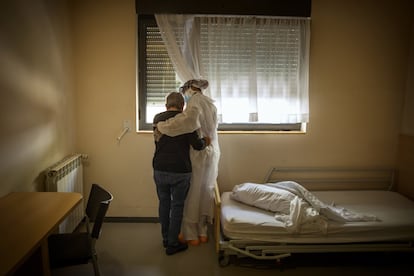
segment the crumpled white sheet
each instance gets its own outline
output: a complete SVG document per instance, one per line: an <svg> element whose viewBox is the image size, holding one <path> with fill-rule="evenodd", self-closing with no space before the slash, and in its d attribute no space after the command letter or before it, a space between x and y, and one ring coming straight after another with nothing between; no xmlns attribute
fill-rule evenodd
<svg viewBox="0 0 414 276"><path fill-rule="evenodd" d="M286 215L286 214L275 213L274 218L281 222L285 224L286 230L290 233L300 233L303 226L307 225L311 225L313 226L308 228L314 229L325 234L327 233L328 225L328 220L319 213L316 209L311 206L305 201L297 196L295 196L294 200L291 201L290 209L290 213Z"/></svg>
<svg viewBox="0 0 414 276"><path fill-rule="evenodd" d="M328 205L321 201L309 191L305 188L299 184L293 181L281 181L283 182L271 183L265 184L265 185L289 191L294 194L303 199L323 215L332 220L340 222L361 221L373 221L377 220L377 217L372 215L366 214L361 214L353 212L344 208L333 206L335 205Z"/></svg>
<svg viewBox="0 0 414 276"><path fill-rule="evenodd" d="M299 233L304 225L308 226L311 225L313 229L317 229L323 233L327 233L329 221L343 222L372 221L378 221L377 217L372 215L357 213L347 209L329 204L329 205L321 201L304 187L293 181L282 181L282 182L262 184L256 184L248 183L251 185L257 185L256 189L251 189L251 191L260 194L264 191L268 194L272 187L274 193L280 193L281 190L293 194L294 198L290 201L289 212L275 212L275 219L285 224L287 231L291 233ZM242 197L232 194L232 198L254 206L264 209L262 206L269 206L273 203L262 202L258 203L258 199L263 201L272 200L277 197L268 196L256 198L254 202L252 200L256 196ZM238 192L234 188L233 193Z"/></svg>

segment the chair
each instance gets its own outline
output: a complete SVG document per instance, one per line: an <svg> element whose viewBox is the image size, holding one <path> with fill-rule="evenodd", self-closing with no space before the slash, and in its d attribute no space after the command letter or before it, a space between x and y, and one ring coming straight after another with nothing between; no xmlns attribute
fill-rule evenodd
<svg viewBox="0 0 414 276"><path fill-rule="evenodd" d="M113 198L112 194L96 184L92 184L85 212L85 216L86 232L63 233L50 235L48 240L50 264L51 268L55 268L76 265L85 264L92 260L95 275L100 275L99 267L97 261L97 256L95 248L95 244L99 237L104 219L110 203ZM93 223L92 231L90 231L90 223Z"/></svg>

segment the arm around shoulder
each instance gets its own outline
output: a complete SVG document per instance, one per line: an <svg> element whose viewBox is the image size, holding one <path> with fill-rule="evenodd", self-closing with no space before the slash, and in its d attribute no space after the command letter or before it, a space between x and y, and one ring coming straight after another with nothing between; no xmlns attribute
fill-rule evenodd
<svg viewBox="0 0 414 276"><path fill-rule="evenodd" d="M193 107L188 107L185 111L179 114L174 117L162 122L157 123L157 127L160 132L169 136L176 136L187 133L190 133L200 128L199 117L199 109L195 106L191 106Z"/></svg>

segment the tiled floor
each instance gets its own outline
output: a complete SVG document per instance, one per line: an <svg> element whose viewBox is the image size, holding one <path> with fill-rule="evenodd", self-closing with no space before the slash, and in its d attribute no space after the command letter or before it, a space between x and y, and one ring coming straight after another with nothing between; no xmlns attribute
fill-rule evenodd
<svg viewBox="0 0 414 276"><path fill-rule="evenodd" d="M395 276L414 275L414 254L408 255L390 254L375 256L367 254L349 254L339 257L333 254L325 254L303 255L288 258L283 261L284 265L280 267L273 262L260 263L246 259L240 259L225 267L220 267L217 254L214 249L214 243L211 241L196 247L191 247L186 251L170 256L166 256L161 240L159 223L104 223L101 239L97 242L98 259L102 275L108 275L177 276L240 276L259 275L263 276L280 274L284 276L301 275L311 276L316 275L352 276L361 275L391 275ZM87 275L93 275L92 264L61 269L53 271L54 276L74 275L78 276Z"/></svg>

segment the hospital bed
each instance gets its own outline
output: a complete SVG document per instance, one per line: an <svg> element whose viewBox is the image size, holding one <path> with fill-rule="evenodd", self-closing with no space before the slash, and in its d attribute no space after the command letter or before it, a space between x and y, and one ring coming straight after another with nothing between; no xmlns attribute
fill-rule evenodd
<svg viewBox="0 0 414 276"><path fill-rule="evenodd" d="M215 187L215 245L220 265L224 266L230 264L230 257L242 258L248 257L260 260L275 260L279 263L282 259L297 253L361 252L414 251L414 201L394 191L395 174L393 170L372 168L355 169L329 168L271 168L261 185L268 183L283 183L287 181L297 183L323 203L354 212L358 214L368 214L376 218L372 220L360 221L342 222L327 220L325 227L307 227L304 223L298 232L287 229L286 225L275 219L275 213L234 199L232 195L235 189L221 193L217 183Z"/></svg>

